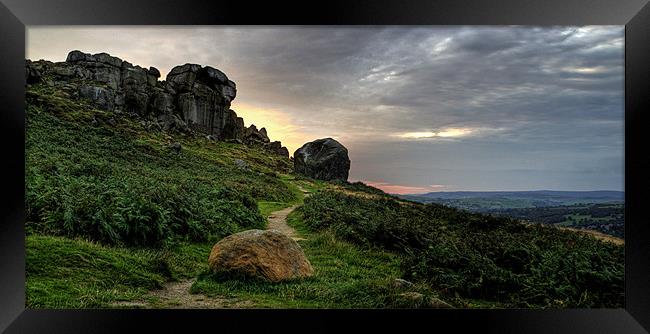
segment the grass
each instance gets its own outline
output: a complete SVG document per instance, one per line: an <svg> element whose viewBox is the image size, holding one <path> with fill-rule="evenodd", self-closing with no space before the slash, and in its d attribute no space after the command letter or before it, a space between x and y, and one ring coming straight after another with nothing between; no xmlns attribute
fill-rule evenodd
<svg viewBox="0 0 650 334"><path fill-rule="evenodd" d="M525 225L509 219L475 214L434 204L403 203L391 198L373 199L325 190L307 198L303 210L305 223L313 231L329 231L339 238L364 247L376 247L402 255L402 269L407 279L428 284L447 299L481 300L509 307L542 308L588 307L623 307L624 247L602 242L588 235L536 225Z"/></svg>
<svg viewBox="0 0 650 334"><path fill-rule="evenodd" d="M184 243L163 249L125 248L105 246L91 241L61 237L33 235L26 238L26 307L31 308L91 308L108 307L112 302L139 300L146 296L148 291L161 288L164 282L194 277L207 269L207 259L211 246L207 244L194 244Z"/></svg>
<svg viewBox="0 0 650 334"><path fill-rule="evenodd" d="M204 243L181 243L161 249L104 246L98 243L86 240L52 236L33 235L26 237L26 307L31 308L100 308L111 307L112 302L146 300L148 291L162 288L165 282L193 278L207 270L207 260L212 244Z"/></svg>
<svg viewBox="0 0 650 334"><path fill-rule="evenodd" d="M300 187L306 191L310 193L314 193L331 187L331 184L325 181L313 179L304 176L298 175L288 175L284 177L284 181L289 181L297 187Z"/></svg>
<svg viewBox="0 0 650 334"><path fill-rule="evenodd" d="M258 208L261 214L266 218L273 212L281 210L296 204L301 204L303 201L305 196L301 190L297 184L301 185L300 187L309 187L313 182L304 181L300 182L296 181L295 176L288 174L279 175L279 179L283 182L292 195L293 200L279 202L277 201L257 201Z"/></svg>
<svg viewBox="0 0 650 334"><path fill-rule="evenodd" d="M306 240L300 241L301 246L315 270L314 276L306 279L279 283L272 283L257 281L223 280L214 277L207 271L200 275L192 287L192 293L201 293L211 296L230 296L253 301L257 307L268 308L373 308L398 307L402 304L397 296L401 292L389 286L393 279L401 277L400 258L386 251L374 249L365 249L339 239L329 232L310 232L302 221L302 214L299 209L291 213L288 218L289 225L295 228ZM410 291L422 292L426 296L433 296L431 290L424 286L415 286Z"/></svg>
<svg viewBox="0 0 650 334"><path fill-rule="evenodd" d="M264 217L268 217L272 212L278 211L288 207L291 206L291 203L281 202L273 202L261 201L263 202L258 202L258 207L261 213Z"/></svg>

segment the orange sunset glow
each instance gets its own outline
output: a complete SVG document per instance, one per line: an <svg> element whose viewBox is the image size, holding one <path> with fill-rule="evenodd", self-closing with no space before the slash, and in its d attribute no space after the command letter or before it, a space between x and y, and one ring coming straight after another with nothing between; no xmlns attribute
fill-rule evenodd
<svg viewBox="0 0 650 334"><path fill-rule="evenodd" d="M291 155L301 146L305 143L308 136L300 130L298 126L294 125L290 115L281 111L273 109L260 107L244 103L240 103L236 100L234 100L231 107L237 114L238 116L243 118L246 126L253 124L259 129L263 127L266 128L269 138L273 141L278 140L282 142L282 145L287 147Z"/></svg>
<svg viewBox="0 0 650 334"><path fill-rule="evenodd" d="M440 191L445 186L441 185L432 185L421 187L416 186L412 186L398 185L385 182L361 181L369 185L382 190L387 193L396 194L419 194L431 192L436 191Z"/></svg>

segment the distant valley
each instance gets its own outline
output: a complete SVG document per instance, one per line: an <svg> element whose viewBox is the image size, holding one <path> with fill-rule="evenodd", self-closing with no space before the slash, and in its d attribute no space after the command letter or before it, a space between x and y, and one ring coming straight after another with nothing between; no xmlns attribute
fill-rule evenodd
<svg viewBox="0 0 650 334"><path fill-rule="evenodd" d="M591 229L621 238L624 238L624 192L616 191L553 191L541 190L537 191L475 192L471 191L455 192L433 192L424 194L400 195L401 198L424 203L437 203L474 212L486 213L498 216L506 216L535 223L554 224L559 226Z"/></svg>

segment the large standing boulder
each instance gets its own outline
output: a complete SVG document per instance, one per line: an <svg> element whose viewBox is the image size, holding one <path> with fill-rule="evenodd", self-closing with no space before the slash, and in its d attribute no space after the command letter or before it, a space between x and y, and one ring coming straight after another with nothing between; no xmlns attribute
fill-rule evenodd
<svg viewBox="0 0 650 334"><path fill-rule="evenodd" d="M350 167L350 161L347 148L332 138L325 138L306 143L294 152L294 171L312 178L324 180L340 180L347 181Z"/></svg>
<svg viewBox="0 0 650 334"><path fill-rule="evenodd" d="M255 278L275 282L311 276L313 272L313 268L297 242L279 231L273 230L249 230L231 235L223 239L214 245L209 256L208 263L210 268L214 273L237 278Z"/></svg>
<svg viewBox="0 0 650 334"><path fill-rule="evenodd" d="M174 67L166 77L169 88L177 97L176 105L178 112L186 123L195 130L209 134L221 139L234 139L240 137L244 129L238 129L236 115L229 109L231 102L236 96L236 86L223 72L209 66L203 66L195 64L187 64Z"/></svg>

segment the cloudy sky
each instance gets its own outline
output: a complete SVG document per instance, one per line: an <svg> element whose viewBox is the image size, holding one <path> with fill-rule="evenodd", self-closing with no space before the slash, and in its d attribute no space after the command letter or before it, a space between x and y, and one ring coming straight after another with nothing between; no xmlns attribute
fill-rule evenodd
<svg viewBox="0 0 650 334"><path fill-rule="evenodd" d="M156 66L164 75L176 65L192 62L221 69L237 84L238 91L232 107L249 124L266 127L272 140L281 140L292 152L305 142L324 137L333 137L349 148L351 162L350 179L364 181L394 193L420 193L432 191L477 190L623 190L624 160L624 26L550 27L429 26L419 27L107 27L90 26L57 27L28 27L26 57L33 60L63 61L69 51L75 49L92 53L105 52L144 67Z"/></svg>

